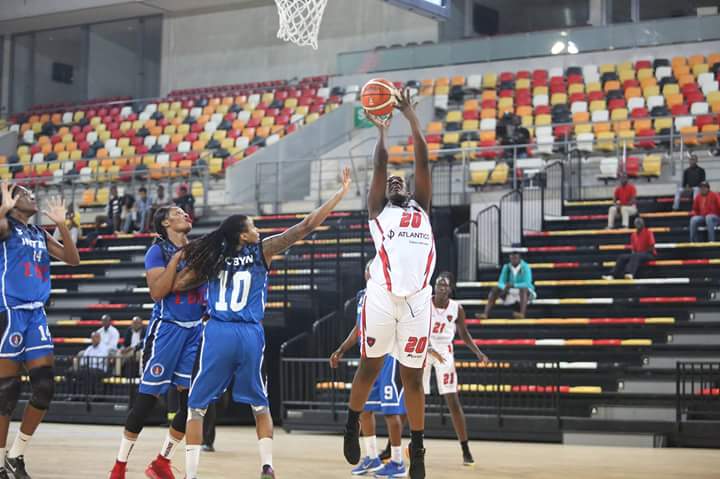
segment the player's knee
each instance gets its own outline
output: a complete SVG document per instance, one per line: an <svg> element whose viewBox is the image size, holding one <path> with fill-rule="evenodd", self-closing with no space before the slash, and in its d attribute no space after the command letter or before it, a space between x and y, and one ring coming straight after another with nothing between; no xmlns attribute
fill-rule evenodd
<svg viewBox="0 0 720 479"><path fill-rule="evenodd" d="M171 427L178 432L185 433L186 429L187 420L188 414L188 409L187 405L188 399L188 390L180 390L178 393L178 408L175 415L172 420Z"/></svg>
<svg viewBox="0 0 720 479"><path fill-rule="evenodd" d="M252 406L251 408L253 415L256 419L261 416L266 414L270 414L270 410L269 406L265 405L260 405L262 406Z"/></svg>
<svg viewBox="0 0 720 479"><path fill-rule="evenodd" d="M11 416L17 404L20 393L20 382L18 377L14 376L12 377L0 378L0 416Z"/></svg>
<svg viewBox="0 0 720 479"><path fill-rule="evenodd" d="M139 434L144 426L147 418L152 412L157 401L156 397L151 395L140 393L138 395L126 421L125 429L129 432L135 434Z"/></svg>
<svg viewBox="0 0 720 479"><path fill-rule="evenodd" d="M47 366L31 369L29 372L31 387L31 397L29 402L31 406L39 410L47 410L54 396L54 376L53 367Z"/></svg>
<svg viewBox="0 0 720 479"><path fill-rule="evenodd" d="M447 405L449 410L454 413L461 411L461 406L459 401L458 394L453 393L445 395Z"/></svg>
<svg viewBox="0 0 720 479"><path fill-rule="evenodd" d="M207 410L207 408L195 408L190 407L188 410L187 414L188 420L192 421L193 420L197 420L202 421L204 418L206 414Z"/></svg>
<svg viewBox="0 0 720 479"><path fill-rule="evenodd" d="M403 368L402 378L403 386L405 390L425 395L424 394L423 375L423 369Z"/></svg>

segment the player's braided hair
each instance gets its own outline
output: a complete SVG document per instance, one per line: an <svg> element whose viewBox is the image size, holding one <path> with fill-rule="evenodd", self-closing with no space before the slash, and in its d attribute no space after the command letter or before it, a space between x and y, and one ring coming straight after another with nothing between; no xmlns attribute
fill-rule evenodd
<svg viewBox="0 0 720 479"><path fill-rule="evenodd" d="M168 262L174 251L170 251L170 247L171 243L168 238L167 229L163 224L174 206L162 206L155 211L153 218L153 223L155 231L159 235L153 240L153 245L158 244L166 261Z"/></svg>
<svg viewBox="0 0 720 479"><path fill-rule="evenodd" d="M218 228L188 244L185 248L185 260L188 268L194 271L198 278L210 278L218 274L222 267L225 258L234 254L239 243L239 235L247 230L247 215L231 215L223 221Z"/></svg>

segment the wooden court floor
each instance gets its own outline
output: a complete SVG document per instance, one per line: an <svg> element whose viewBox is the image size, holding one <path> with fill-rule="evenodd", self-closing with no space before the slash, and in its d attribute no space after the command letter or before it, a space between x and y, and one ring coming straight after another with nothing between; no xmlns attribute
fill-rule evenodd
<svg viewBox="0 0 720 479"><path fill-rule="evenodd" d="M427 444L428 479L691 479L720 478L720 451L696 449L646 449L489 442L474 442L471 446L478 465L472 469L460 465L459 447L455 441L429 440ZM113 463L121 427L43 424L25 453L29 472L34 479L106 479ZM285 433L277 429L275 443L275 463L278 479L350 478L349 468L341 457L341 437L316 434ZM202 453L199 477L203 479L253 479L259 477L257 450L254 428L222 427L217 430L216 453ZM144 467L157 454L166 430L159 428L146 428L130 459L128 479L144 479ZM184 478L184 449L181 445L175 457L177 479ZM14 438L15 422L10 434Z"/></svg>

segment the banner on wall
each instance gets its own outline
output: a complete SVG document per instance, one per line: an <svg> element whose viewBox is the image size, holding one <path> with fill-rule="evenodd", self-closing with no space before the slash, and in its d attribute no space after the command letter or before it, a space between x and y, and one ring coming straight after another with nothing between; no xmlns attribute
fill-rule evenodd
<svg viewBox="0 0 720 479"><path fill-rule="evenodd" d="M354 111L354 124L355 128L370 128L374 126L366 117L364 110L361 106L355 106Z"/></svg>

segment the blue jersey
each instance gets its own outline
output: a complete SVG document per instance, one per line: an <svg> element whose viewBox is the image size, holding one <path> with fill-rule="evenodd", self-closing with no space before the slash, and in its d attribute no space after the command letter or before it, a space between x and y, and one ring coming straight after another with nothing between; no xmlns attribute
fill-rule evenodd
<svg viewBox="0 0 720 479"><path fill-rule="evenodd" d="M267 298L268 276L268 269L263 254L262 243L244 246L235 256L225 258L225 265L217 277L209 280L207 292L207 306L210 317L217 320L229 322L239 322L262 323Z"/></svg>
<svg viewBox="0 0 720 479"><path fill-rule="evenodd" d="M177 323L195 323L200 321L205 310L204 301L204 285L193 290L178 293L172 292L159 301L155 303L152 314L152 320L160 319ZM179 249L169 241L162 241L151 246L145 256L145 267L146 271L156 268L165 268L173 255ZM184 260L178 264L178 272L186 266Z"/></svg>
<svg viewBox="0 0 720 479"><path fill-rule="evenodd" d="M35 303L45 303L49 298L51 289L50 274L50 258L47 247L46 232L41 228L34 225L26 225L7 215L9 226L9 236L2 242L2 260L0 260L0 308L5 309Z"/></svg>

